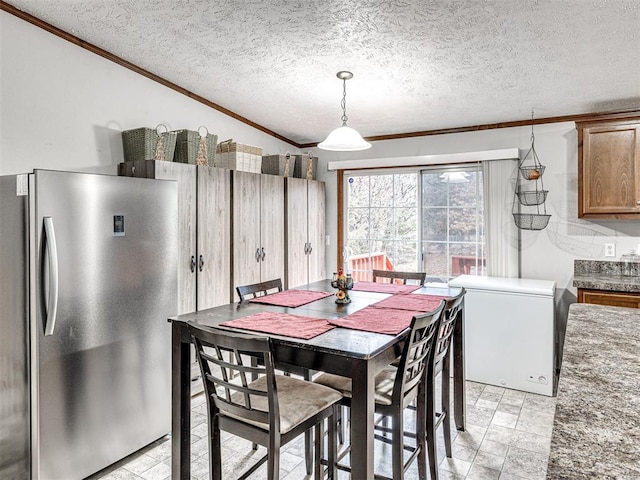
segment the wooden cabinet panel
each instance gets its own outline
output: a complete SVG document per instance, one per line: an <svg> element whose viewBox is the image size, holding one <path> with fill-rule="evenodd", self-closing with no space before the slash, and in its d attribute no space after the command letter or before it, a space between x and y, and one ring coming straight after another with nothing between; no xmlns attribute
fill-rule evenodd
<svg viewBox="0 0 640 480"><path fill-rule="evenodd" d="M231 217L230 201L231 177L229 170L218 168L198 166L198 222L197 248L198 256L197 309L202 310L231 302L230 286L231 270L231 243L230 239Z"/></svg>
<svg viewBox="0 0 640 480"><path fill-rule="evenodd" d="M611 306L615 306L631 308L640 308L640 294L596 290L578 289L578 303L584 303Z"/></svg>
<svg viewBox="0 0 640 480"><path fill-rule="evenodd" d="M288 178L286 194L287 238L287 288L292 288L325 278L325 186L324 182L293 178Z"/></svg>
<svg viewBox="0 0 640 480"><path fill-rule="evenodd" d="M233 288L239 285L251 284L260 282L260 260L258 256L260 247L260 215L261 211L260 200L260 175L246 172L233 171L233 243L232 247L233 257Z"/></svg>
<svg viewBox="0 0 640 480"><path fill-rule="evenodd" d="M303 179L293 178L287 178L286 202L287 244L287 256L286 260L287 268L287 288L291 288L307 284L308 282L308 257L305 250L308 240L307 215L307 181Z"/></svg>
<svg viewBox="0 0 640 480"><path fill-rule="evenodd" d="M615 120L578 123L579 171L579 217L590 218L638 218L640 214L640 119Z"/></svg>
<svg viewBox="0 0 640 480"><path fill-rule="evenodd" d="M284 177L233 171L233 287L278 278L284 279L284 257L285 243L284 220ZM234 300L238 296L234 293Z"/></svg>
<svg viewBox="0 0 640 480"><path fill-rule="evenodd" d="M326 208L325 191L325 183L317 181L308 181L308 218L309 240L311 247L311 251L309 255L309 282L314 282L322 279L327 278L325 263L325 212Z"/></svg>
<svg viewBox="0 0 640 480"><path fill-rule="evenodd" d="M266 175L259 175L261 181L260 198L261 215L260 222L260 245L263 256L260 265L260 280L264 281L279 278L284 282L285 250L284 208L285 204L284 193L284 176Z"/></svg>

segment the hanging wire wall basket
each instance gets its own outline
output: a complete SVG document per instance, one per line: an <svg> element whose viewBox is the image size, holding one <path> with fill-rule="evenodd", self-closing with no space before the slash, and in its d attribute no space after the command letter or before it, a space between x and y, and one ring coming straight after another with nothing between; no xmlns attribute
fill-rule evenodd
<svg viewBox="0 0 640 480"><path fill-rule="evenodd" d="M519 229L528 230L541 230L547 227L551 216L550 214L542 214L534 213L536 214L520 213L513 213L514 220L516 225Z"/></svg>
<svg viewBox="0 0 640 480"><path fill-rule="evenodd" d="M522 176L526 180L536 180L542 177L546 166L540 165L531 165L529 166L519 166L519 170Z"/></svg>
<svg viewBox="0 0 640 480"><path fill-rule="evenodd" d="M532 206L540 205L544 203L548 194L548 190L533 190L529 191L523 190L518 190L517 193L518 199L521 205Z"/></svg>
<svg viewBox="0 0 640 480"><path fill-rule="evenodd" d="M551 215L546 213L546 206L545 204L549 190L545 190L542 178L545 170L545 166L541 164L535 150L535 139L533 129L533 111L532 113L531 147L527 153L520 162L518 167L520 174L517 178L514 194L512 210L515 224L519 229L526 230L541 230L547 227L550 219ZM524 207L535 207L535 209L531 208L521 208Z"/></svg>

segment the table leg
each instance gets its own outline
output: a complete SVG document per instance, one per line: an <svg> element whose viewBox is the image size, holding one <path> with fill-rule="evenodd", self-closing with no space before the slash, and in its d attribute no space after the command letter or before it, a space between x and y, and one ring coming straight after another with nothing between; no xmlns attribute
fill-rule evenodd
<svg viewBox="0 0 640 480"><path fill-rule="evenodd" d="M375 407L374 398L375 376L368 362L364 359L354 368L352 380L351 425L351 480L369 480L374 478L374 419Z"/></svg>
<svg viewBox="0 0 640 480"><path fill-rule="evenodd" d="M453 338L453 348L454 356L453 360L454 376L454 417L457 430L461 431L465 431L466 421L465 370L464 353L464 299L463 306L459 309L455 323Z"/></svg>
<svg viewBox="0 0 640 480"><path fill-rule="evenodd" d="M191 396L190 387L190 344L182 342L184 328L177 322L172 322L172 329L172 458L172 479L190 480L190 400Z"/></svg>

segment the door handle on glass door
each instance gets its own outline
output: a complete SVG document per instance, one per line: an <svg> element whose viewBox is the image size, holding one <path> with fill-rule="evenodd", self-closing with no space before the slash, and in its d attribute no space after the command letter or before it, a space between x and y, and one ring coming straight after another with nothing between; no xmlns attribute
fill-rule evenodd
<svg viewBox="0 0 640 480"><path fill-rule="evenodd" d="M48 283L49 291L45 325L45 336L53 335L54 331L57 314L58 296L58 264L57 247L54 226L52 217L44 217L45 243L48 260ZM44 274L42 280L44 283Z"/></svg>

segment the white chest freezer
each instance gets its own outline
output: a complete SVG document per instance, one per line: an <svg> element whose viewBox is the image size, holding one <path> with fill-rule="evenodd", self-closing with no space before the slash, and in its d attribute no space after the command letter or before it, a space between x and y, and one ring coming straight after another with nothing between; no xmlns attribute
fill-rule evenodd
<svg viewBox="0 0 640 480"><path fill-rule="evenodd" d="M535 393L553 396L553 390L555 362L554 335L555 329L554 308L555 281L462 275L448 282L451 287L464 287L466 291L464 306L465 363L467 380Z"/></svg>

